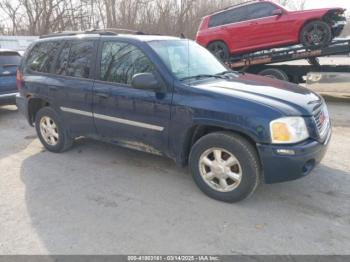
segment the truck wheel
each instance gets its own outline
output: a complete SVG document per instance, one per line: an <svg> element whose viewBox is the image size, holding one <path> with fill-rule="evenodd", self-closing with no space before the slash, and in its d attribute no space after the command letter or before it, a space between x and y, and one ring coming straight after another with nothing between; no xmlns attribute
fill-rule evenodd
<svg viewBox="0 0 350 262"><path fill-rule="evenodd" d="M214 199L226 202L236 202L244 199L251 195L255 190L259 183L261 172L259 161L256 150L246 139L239 135L229 132L215 132L207 135L199 139L192 148L189 159L190 168L194 180L197 185L205 194Z"/></svg>
<svg viewBox="0 0 350 262"><path fill-rule="evenodd" d="M222 61L224 61L228 60L229 56L230 56L228 48L224 42L219 41L215 41L215 42L210 43L207 48L211 53L213 53L216 57Z"/></svg>
<svg viewBox="0 0 350 262"><path fill-rule="evenodd" d="M289 81L289 78L287 74L283 71L278 69L272 68L268 69L266 69L259 72L259 75L269 77L271 78L280 80L285 81Z"/></svg>
<svg viewBox="0 0 350 262"><path fill-rule="evenodd" d="M69 135L62 122L59 116L52 108L48 107L43 107L45 108L40 109L36 116L35 121L35 126L37 134L41 142L48 151L56 153L62 152L67 150L71 147L73 143L73 139Z"/></svg>
<svg viewBox="0 0 350 262"><path fill-rule="evenodd" d="M328 46L332 41L332 32L330 27L326 22L320 21L313 21L311 22L306 24L302 29L300 35L300 43L305 46L308 47L314 47L312 46L319 47Z"/></svg>

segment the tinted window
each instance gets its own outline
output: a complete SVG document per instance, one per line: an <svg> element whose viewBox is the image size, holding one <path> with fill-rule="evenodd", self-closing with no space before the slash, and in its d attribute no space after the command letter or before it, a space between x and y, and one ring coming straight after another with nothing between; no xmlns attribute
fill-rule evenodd
<svg viewBox="0 0 350 262"><path fill-rule="evenodd" d="M101 66L100 79L104 81L120 83L125 84L131 84L132 76L138 73L153 72L154 68L150 61L140 49L132 45L126 43L118 42L105 42L102 49Z"/></svg>
<svg viewBox="0 0 350 262"><path fill-rule="evenodd" d="M248 19L256 19L271 16L273 15L273 11L277 9L277 7L269 3L257 3L259 4L255 4L249 5L248 15Z"/></svg>
<svg viewBox="0 0 350 262"><path fill-rule="evenodd" d="M92 57L94 49L94 45L93 41L86 41L82 42L67 42L64 46L58 58L55 69L55 73L61 75L76 77L84 78L88 78L90 74L91 64Z"/></svg>
<svg viewBox="0 0 350 262"><path fill-rule="evenodd" d="M243 6L243 7L236 8L222 12L211 17L209 23L209 27L213 27L217 26L222 25L239 22L243 21L247 19L247 11L248 7L247 6Z"/></svg>
<svg viewBox="0 0 350 262"><path fill-rule="evenodd" d="M0 66L7 65L18 65L20 64L21 56L17 53L5 52L7 53L0 53Z"/></svg>
<svg viewBox="0 0 350 262"><path fill-rule="evenodd" d="M44 42L36 45L35 46L31 51L29 55L26 63L29 69L30 69L37 72L42 72L46 73L50 72L50 70L51 66L54 61L56 55L59 48L59 42Z"/></svg>
<svg viewBox="0 0 350 262"><path fill-rule="evenodd" d="M207 26L212 27L213 27L217 26L222 25L226 22L224 22L225 20L225 13L220 13L215 15L214 15L210 18L209 25Z"/></svg>

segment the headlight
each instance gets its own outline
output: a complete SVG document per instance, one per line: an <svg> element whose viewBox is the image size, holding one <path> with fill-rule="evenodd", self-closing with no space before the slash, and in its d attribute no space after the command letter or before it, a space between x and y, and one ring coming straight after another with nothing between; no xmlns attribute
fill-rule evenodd
<svg viewBox="0 0 350 262"><path fill-rule="evenodd" d="M309 134L306 125L305 120L301 117L286 117L278 119L270 122L270 130L272 143L277 144L288 144L301 142L309 137Z"/></svg>

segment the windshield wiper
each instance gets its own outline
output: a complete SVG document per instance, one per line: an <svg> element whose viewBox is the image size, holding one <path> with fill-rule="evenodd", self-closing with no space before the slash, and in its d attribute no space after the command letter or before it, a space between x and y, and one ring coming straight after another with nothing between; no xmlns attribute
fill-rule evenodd
<svg viewBox="0 0 350 262"><path fill-rule="evenodd" d="M236 75L237 77L238 72L234 71L230 70L232 71L228 70L227 71L223 71L223 72L217 74L218 76L222 76L230 74Z"/></svg>
<svg viewBox="0 0 350 262"><path fill-rule="evenodd" d="M226 78L220 75L202 74L198 74L200 75L197 75L186 77L179 79L182 81L191 79L195 79L198 80L202 78L213 78L226 79Z"/></svg>
<svg viewBox="0 0 350 262"><path fill-rule="evenodd" d="M223 72L216 74L219 76L226 75L227 74L236 73L232 71L230 71L226 70L228 71L223 71Z"/></svg>

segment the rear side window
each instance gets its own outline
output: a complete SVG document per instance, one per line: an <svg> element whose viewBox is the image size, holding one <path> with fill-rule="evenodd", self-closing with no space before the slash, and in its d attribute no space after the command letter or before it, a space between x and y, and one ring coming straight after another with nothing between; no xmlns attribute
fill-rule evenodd
<svg viewBox="0 0 350 262"><path fill-rule="evenodd" d="M210 19L209 23L209 27L213 27L227 24L241 22L247 20L247 13L248 7L246 6L242 6L244 7L240 7L225 11L218 14L213 15Z"/></svg>
<svg viewBox="0 0 350 262"><path fill-rule="evenodd" d="M55 73L60 75L76 77L83 78L89 78L91 67L92 58L94 50L94 41L86 41L82 42L66 42L57 60L55 68Z"/></svg>
<svg viewBox="0 0 350 262"><path fill-rule="evenodd" d="M53 62L58 51L60 44L59 42L43 42L34 46L34 47L31 51L26 62L27 68L31 70L36 72L49 73Z"/></svg>
<svg viewBox="0 0 350 262"><path fill-rule="evenodd" d="M21 60L21 56L17 53L13 52L3 52L5 53L0 53L0 66L9 65L14 65L18 66L19 65Z"/></svg>
<svg viewBox="0 0 350 262"><path fill-rule="evenodd" d="M277 9L277 7L269 3L257 3L259 4L255 4L249 5L248 14L248 19L257 19L265 17L268 17L273 15L273 11Z"/></svg>
<svg viewBox="0 0 350 262"><path fill-rule="evenodd" d="M130 85L133 75L138 73L153 72L154 68L152 63L140 49L135 46L126 43L120 42L104 42L102 50L101 65L100 76L100 80Z"/></svg>

